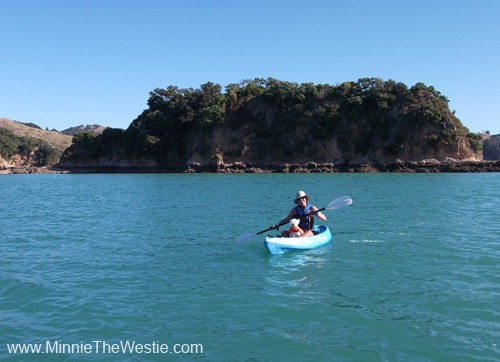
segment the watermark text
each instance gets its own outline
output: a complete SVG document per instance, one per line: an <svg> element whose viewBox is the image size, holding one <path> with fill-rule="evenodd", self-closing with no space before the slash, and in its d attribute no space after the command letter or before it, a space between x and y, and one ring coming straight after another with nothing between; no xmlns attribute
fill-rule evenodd
<svg viewBox="0 0 500 362"><path fill-rule="evenodd" d="M110 342L103 340L95 340L88 342L81 341L78 343L69 343L58 340L53 341L46 341L43 343L5 343L3 351L9 354L204 354L203 344L199 343L176 343L171 345L158 341L154 341L143 343L128 340L124 341Z"/></svg>

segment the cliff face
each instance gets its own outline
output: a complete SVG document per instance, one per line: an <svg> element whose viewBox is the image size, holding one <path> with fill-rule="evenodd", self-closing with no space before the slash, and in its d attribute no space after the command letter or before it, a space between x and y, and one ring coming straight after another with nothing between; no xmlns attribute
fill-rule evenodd
<svg viewBox="0 0 500 362"><path fill-rule="evenodd" d="M102 134L75 137L73 144L64 154L60 165L65 167L132 166L145 165L163 167L189 165L215 165L223 163L241 163L258 165L313 162L343 164L378 163L398 160L417 161L428 159L444 160L450 158L461 160L482 160L481 141L467 130L448 108L448 100L433 88L419 83L410 88L401 83L370 78L333 86L283 82L272 79L260 79L227 86L224 95L220 86L209 83L196 90L171 87L151 92L147 108L126 130L106 129Z"/></svg>
<svg viewBox="0 0 500 362"><path fill-rule="evenodd" d="M485 161L486 160L500 160L500 135L495 135L491 136L489 135L485 135L488 137L485 137L484 142L484 152L483 152Z"/></svg>
<svg viewBox="0 0 500 362"><path fill-rule="evenodd" d="M208 135L204 135L194 132L190 134L183 153L184 157L169 159L167 163L180 164L192 161L204 164L210 164L216 154L222 155L224 163L243 162L249 164L260 165L282 163L298 163L303 164L308 162L327 163L350 163L357 164L369 162L381 163L398 160L411 161L418 161L428 159L445 160L449 158L461 160L482 160L481 153L473 150L467 138L461 136L449 142L439 142L432 137L440 132L440 127L424 127L409 134L397 146L395 150L388 151L388 141L382 138L378 138L368 141L363 130L354 127L347 136L338 137L334 135L328 139L316 140L308 131L306 127L301 127L289 132L278 132L277 139L270 143L264 138L253 136L244 128L232 130L227 127L221 126L215 129Z"/></svg>

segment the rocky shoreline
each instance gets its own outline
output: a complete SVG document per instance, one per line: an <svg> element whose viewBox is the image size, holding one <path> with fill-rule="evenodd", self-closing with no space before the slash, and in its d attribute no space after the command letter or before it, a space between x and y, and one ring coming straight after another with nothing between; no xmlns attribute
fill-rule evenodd
<svg viewBox="0 0 500 362"><path fill-rule="evenodd" d="M0 168L0 174L34 174L89 173L379 173L383 172L396 173L412 173L491 172L500 172L500 160L492 161L472 161L452 160L440 161L436 160L408 161L397 160L393 162L375 163L343 164L310 162L303 164L295 164L291 163L258 165L247 164L239 162L230 164L209 165L193 164L182 166L161 167L153 166L105 166L97 167L93 166L81 167L38 167L28 166L5 167Z"/></svg>
<svg viewBox="0 0 500 362"><path fill-rule="evenodd" d="M377 163L342 164L309 162L305 164L291 164L287 163L283 164L259 165L246 165L241 163L215 166L190 166L182 172L189 172L193 173L202 172L235 173L377 173L384 172L407 173L433 173L456 172L500 172L500 161L467 161L455 160L439 161L435 160L411 161L402 161L398 160L393 162Z"/></svg>
<svg viewBox="0 0 500 362"><path fill-rule="evenodd" d="M54 174L71 173L67 170L58 169L50 167L21 166L15 166L11 167L7 166L2 166L0 169L0 175L5 174Z"/></svg>

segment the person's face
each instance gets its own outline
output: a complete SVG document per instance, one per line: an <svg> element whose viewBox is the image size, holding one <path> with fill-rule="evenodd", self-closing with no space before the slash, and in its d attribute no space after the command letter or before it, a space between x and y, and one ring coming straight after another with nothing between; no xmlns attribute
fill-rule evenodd
<svg viewBox="0 0 500 362"><path fill-rule="evenodd" d="M298 204L302 206L306 206L307 204L307 198L305 197L303 197L298 200Z"/></svg>

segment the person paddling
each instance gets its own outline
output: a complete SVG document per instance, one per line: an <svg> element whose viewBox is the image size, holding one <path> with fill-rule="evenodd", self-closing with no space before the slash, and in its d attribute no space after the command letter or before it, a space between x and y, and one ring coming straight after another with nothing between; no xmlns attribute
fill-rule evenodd
<svg viewBox="0 0 500 362"><path fill-rule="evenodd" d="M288 223L291 219L296 218L300 220L299 226L304 232L303 236L309 236L314 235L312 231L314 224L314 217L316 216L323 221L327 221L327 218L322 212L318 211L317 207L310 204L309 203L310 196L301 190L297 192L294 203L298 205L291 209L289 215L278 223L272 226L274 228L278 228L278 226ZM289 230L281 232L282 236L287 237L289 236Z"/></svg>

